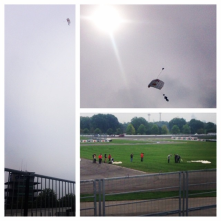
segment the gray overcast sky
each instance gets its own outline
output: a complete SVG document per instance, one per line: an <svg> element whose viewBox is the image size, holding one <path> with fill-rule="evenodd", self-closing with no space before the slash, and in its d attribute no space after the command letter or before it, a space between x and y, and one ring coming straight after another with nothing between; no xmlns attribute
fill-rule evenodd
<svg viewBox="0 0 221 221"><path fill-rule="evenodd" d="M6 5L5 8L5 167L15 169L21 169L35 172L40 174L73 180L75 179L75 5ZM66 18L71 19L71 26L67 24Z"/></svg>
<svg viewBox="0 0 221 221"><path fill-rule="evenodd" d="M216 113L187 113L177 112L167 113L161 112L161 121L169 121L176 117L186 119L184 120L189 121L192 119L201 120L199 121L206 122L211 122L217 124L216 119ZM125 123L130 122L132 118L137 117L142 117L151 122L155 122L160 120L160 113L158 112L159 113L153 112L155 113L149 112L145 113L110 113L108 114L112 114L117 117L119 122L121 123ZM98 113L81 113L80 116L87 117L85 116L91 117ZM147 115L150 114L150 116ZM104 114L106 113L101 113Z"/></svg>
<svg viewBox="0 0 221 221"><path fill-rule="evenodd" d="M114 5L114 7L126 21L113 33L113 40L108 33L100 31L94 23L89 18L98 6L94 5L82 5L80 8L81 22L80 27L80 36L81 44L80 51L81 55L80 60L80 104L81 108L152 108L216 108L216 5ZM163 89L159 90L147 87L150 81L157 78L163 66L165 68L159 78L165 82ZM163 92L167 95L170 101L166 102L163 98Z"/></svg>

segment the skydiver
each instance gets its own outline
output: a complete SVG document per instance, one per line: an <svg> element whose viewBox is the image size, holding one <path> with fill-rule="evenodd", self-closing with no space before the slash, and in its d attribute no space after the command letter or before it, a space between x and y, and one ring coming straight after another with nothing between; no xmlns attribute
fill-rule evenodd
<svg viewBox="0 0 221 221"><path fill-rule="evenodd" d="M65 19L67 20L69 26L70 24L71 23L69 18Z"/></svg>
<svg viewBox="0 0 221 221"><path fill-rule="evenodd" d="M164 93L163 95L165 100L168 102L169 100L167 96L166 97Z"/></svg>

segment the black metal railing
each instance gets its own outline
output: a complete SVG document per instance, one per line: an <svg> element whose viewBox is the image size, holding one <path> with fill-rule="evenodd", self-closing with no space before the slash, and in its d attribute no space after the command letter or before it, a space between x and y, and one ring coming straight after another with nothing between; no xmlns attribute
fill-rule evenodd
<svg viewBox="0 0 221 221"><path fill-rule="evenodd" d="M72 181L53 177L37 174L33 172L21 171L5 168L5 216L75 216L75 181Z"/></svg>
<svg viewBox="0 0 221 221"><path fill-rule="evenodd" d="M106 179L85 180L80 182L81 184L81 200L80 211L81 216L162 216L199 216L203 215L216 216L216 169L212 169L210 170L188 171L164 173L150 174L126 177L104 178Z"/></svg>

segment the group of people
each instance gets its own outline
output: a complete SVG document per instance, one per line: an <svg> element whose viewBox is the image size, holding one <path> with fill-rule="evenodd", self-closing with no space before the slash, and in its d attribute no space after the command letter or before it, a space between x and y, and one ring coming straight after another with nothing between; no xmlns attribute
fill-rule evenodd
<svg viewBox="0 0 221 221"><path fill-rule="evenodd" d="M99 163L100 165L102 163L102 159L103 157L101 153L100 153L98 157ZM113 163L114 159L112 158L110 154L108 156L108 160L109 162L107 163ZM92 155L93 159L93 163L96 163L97 162L96 158L96 154L94 154ZM107 154L105 154L104 157L104 163L108 162L107 161Z"/></svg>
<svg viewBox="0 0 221 221"><path fill-rule="evenodd" d="M143 162L144 154L145 153L141 153L140 155L141 159L141 162ZM130 158L131 162L133 162L133 153L131 153Z"/></svg>
<svg viewBox="0 0 221 221"><path fill-rule="evenodd" d="M174 154L175 163L180 163L181 158L178 154ZM168 163L170 163L170 158L172 155L173 154L169 154L167 158L168 159Z"/></svg>

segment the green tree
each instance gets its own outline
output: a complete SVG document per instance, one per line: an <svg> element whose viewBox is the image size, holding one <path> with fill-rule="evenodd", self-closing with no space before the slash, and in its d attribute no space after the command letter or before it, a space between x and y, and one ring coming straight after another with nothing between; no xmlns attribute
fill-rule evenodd
<svg viewBox="0 0 221 221"><path fill-rule="evenodd" d="M119 124L118 120L114 115L108 114L96 114L98 115L93 115L91 118L91 127L95 128L99 128L103 133L106 133L109 128L112 128L113 131L116 131L117 128L119 128Z"/></svg>
<svg viewBox="0 0 221 221"><path fill-rule="evenodd" d="M206 133L216 133L216 125L214 123L210 122L206 123L205 123L204 127L206 131Z"/></svg>
<svg viewBox="0 0 221 221"><path fill-rule="evenodd" d="M146 134L149 135L151 134L151 128L152 128L154 124L152 123L148 123L146 129Z"/></svg>
<svg viewBox="0 0 221 221"><path fill-rule="evenodd" d="M60 205L61 206L66 207L70 207L75 208L75 196L72 192L71 194L66 194L65 196L61 197L59 201Z"/></svg>
<svg viewBox="0 0 221 221"><path fill-rule="evenodd" d="M204 134L205 132L203 128L201 128L197 130L197 133L200 134Z"/></svg>
<svg viewBox="0 0 221 221"><path fill-rule="evenodd" d="M120 127L121 131L119 134L126 133L126 130L129 124L130 123L119 123L120 125L119 129Z"/></svg>
<svg viewBox="0 0 221 221"><path fill-rule="evenodd" d="M172 128L171 132L173 133L171 134L179 134L180 132L180 130L178 126L176 125L175 124Z"/></svg>
<svg viewBox="0 0 221 221"><path fill-rule="evenodd" d="M111 128L110 127L107 131L108 136L109 135L113 134L113 129Z"/></svg>
<svg viewBox="0 0 221 221"><path fill-rule="evenodd" d="M103 132L98 128L97 127L94 131L95 134L101 134Z"/></svg>
<svg viewBox="0 0 221 221"><path fill-rule="evenodd" d="M187 124L189 125L191 129L191 133L194 134L199 132L196 132L200 129L204 129L204 123L200 121L195 119L191 119L189 123Z"/></svg>
<svg viewBox="0 0 221 221"><path fill-rule="evenodd" d="M151 134L155 134L155 135L159 134L159 127L155 124L154 124L151 129Z"/></svg>
<svg viewBox="0 0 221 221"><path fill-rule="evenodd" d="M135 129L131 123L127 126L126 133L129 135L134 135L135 133Z"/></svg>
<svg viewBox="0 0 221 221"><path fill-rule="evenodd" d="M164 134L168 134L169 132L169 131L166 125L163 125L161 128L161 133Z"/></svg>
<svg viewBox="0 0 221 221"><path fill-rule="evenodd" d="M137 132L137 134L141 134L142 135L146 134L146 127L142 124L138 127Z"/></svg>
<svg viewBox="0 0 221 221"><path fill-rule="evenodd" d="M180 131L182 131L183 126L186 124L186 120L185 120L182 118L173 118L169 123L169 128L171 131L174 125L178 126Z"/></svg>
<svg viewBox="0 0 221 221"><path fill-rule="evenodd" d="M190 134L191 133L191 129L189 125L187 124L185 124L182 129L182 133L186 134Z"/></svg>
<svg viewBox="0 0 221 221"><path fill-rule="evenodd" d="M36 197L38 207L43 207L41 208L45 207L47 208L50 207L56 207L58 202L57 200L57 196L53 189L47 188L45 189L39 194L37 198Z"/></svg>
<svg viewBox="0 0 221 221"><path fill-rule="evenodd" d="M90 117L82 117L81 115L80 120L80 129L84 130L86 128L90 129L91 125L91 121Z"/></svg>
<svg viewBox="0 0 221 221"><path fill-rule="evenodd" d="M148 123L145 118L141 117L137 118L139 117L135 117L131 119L131 123L135 129L135 131L139 132L138 131L138 129L142 123L146 128Z"/></svg>
<svg viewBox="0 0 221 221"><path fill-rule="evenodd" d="M89 130L90 129L86 128L84 129L83 130L84 135L85 134L89 134Z"/></svg>
<svg viewBox="0 0 221 221"><path fill-rule="evenodd" d="M123 133L123 130L121 128L117 128L116 131L117 136L118 135Z"/></svg>

